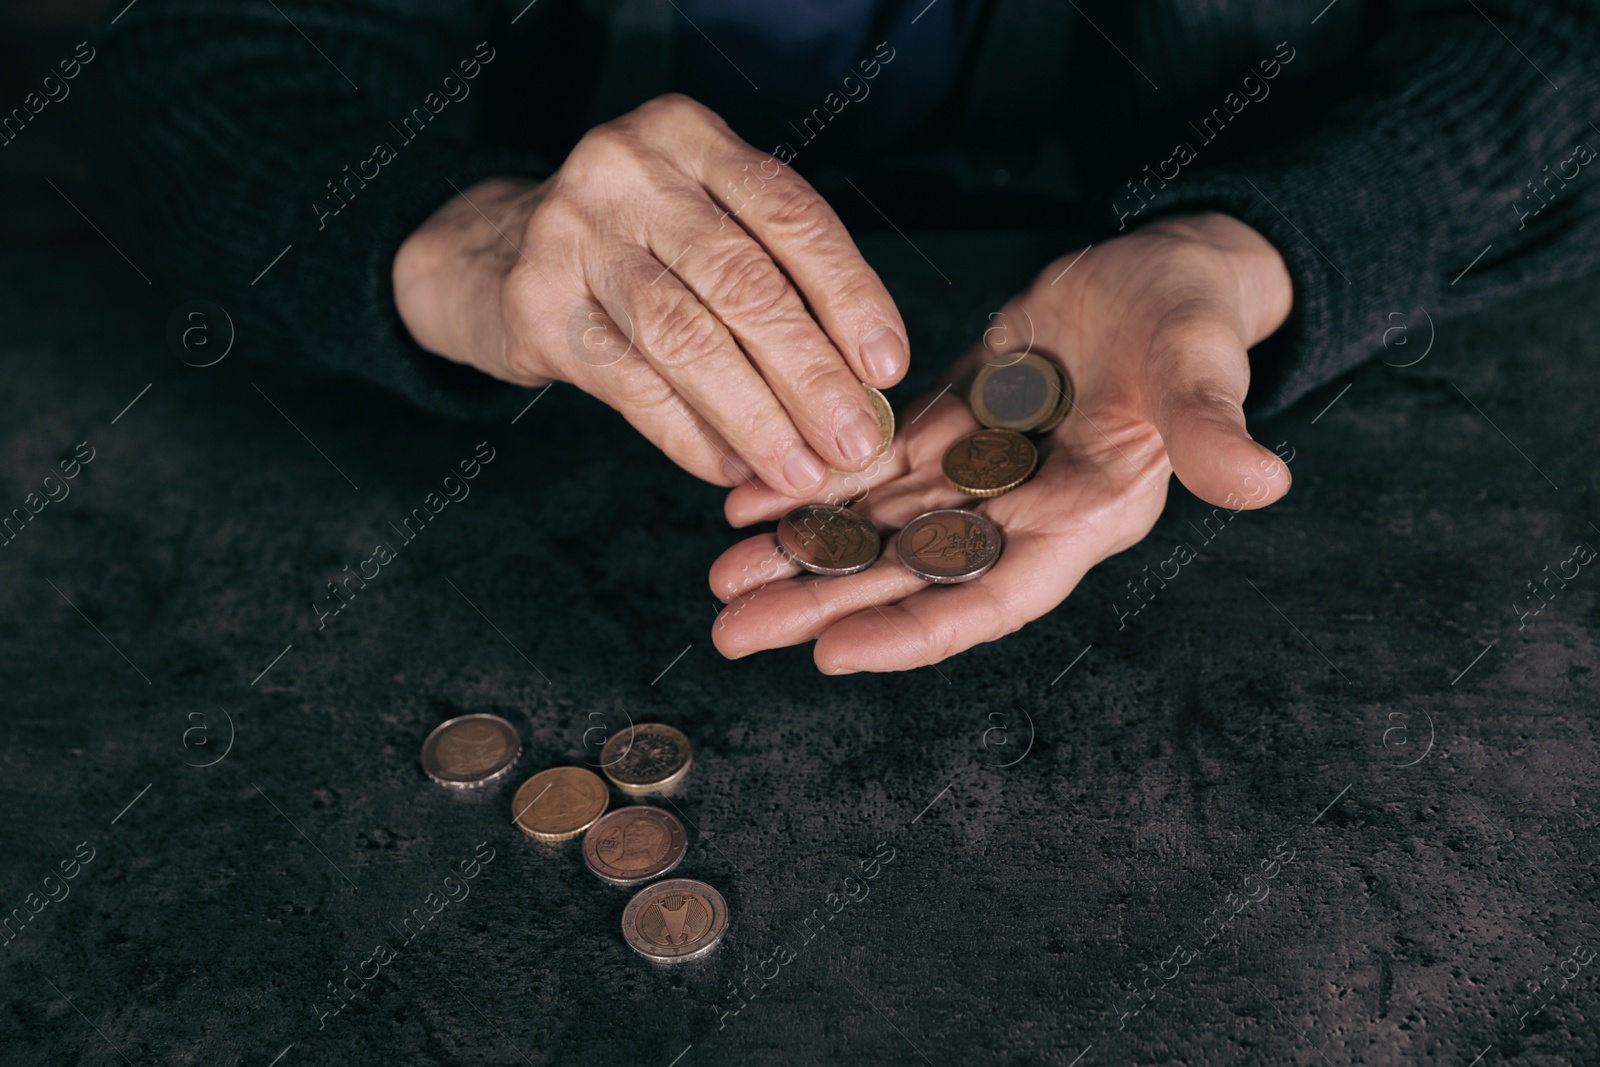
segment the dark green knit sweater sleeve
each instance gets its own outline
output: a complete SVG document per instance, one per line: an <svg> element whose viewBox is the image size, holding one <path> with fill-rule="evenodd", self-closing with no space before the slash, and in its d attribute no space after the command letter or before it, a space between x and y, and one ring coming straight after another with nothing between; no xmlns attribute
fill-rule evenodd
<svg viewBox="0 0 1600 1067"><path fill-rule="evenodd" d="M1385 332L1407 322L1419 346L1427 328L1418 308L1438 320L1600 268L1600 133L1589 119L1600 121L1600 9L1589 3L1481 2L1410 4L1370 54L1358 78L1364 90L1326 116L1307 119L1302 134L1238 163L1181 174L1159 191L1140 222L1171 211L1217 210L1239 218L1269 237L1287 261L1294 283L1294 310L1283 331L1252 353L1251 410L1273 412L1381 350ZM1288 41L1290 49L1315 50L1318 27L1308 25L1304 37ZM1396 351L1395 360L1417 358L1419 347Z"/></svg>
<svg viewBox="0 0 1600 1067"><path fill-rule="evenodd" d="M487 66L504 61L483 39L472 4L395 0L271 0L226 4L179 0L140 0L102 33L89 102L91 151L103 193L117 206L140 256L177 296L214 299L234 317L242 354L359 375L444 414L479 415L513 408L523 391L426 352L412 342L395 309L389 271L403 239L457 190L493 175L547 176L554 168L530 154L476 145L470 120Z"/></svg>

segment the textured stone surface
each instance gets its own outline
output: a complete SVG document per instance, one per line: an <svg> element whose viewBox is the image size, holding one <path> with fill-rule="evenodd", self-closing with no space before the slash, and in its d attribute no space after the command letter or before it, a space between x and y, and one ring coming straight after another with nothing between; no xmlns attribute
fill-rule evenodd
<svg viewBox="0 0 1600 1067"><path fill-rule="evenodd" d="M94 857L2 951L6 1064L256 1064L390 1064L1215 1063L1564 1063L1600 1061L1600 965L1553 979L1576 946L1597 950L1596 570L1587 568L1522 630L1512 604L1595 530L1596 285L1574 285L1471 320L1440 323L1429 357L1405 371L1376 364L1322 391L1254 432L1295 449L1293 493L1267 512L1240 515L1203 547L1195 528L1210 511L1178 489L1150 540L1096 569L1067 605L1013 637L905 676L822 678L802 647L728 664L711 648L706 566L733 539L717 492L678 473L598 403L555 389L514 425L442 423L351 382L299 378L247 361L250 338L212 369L182 366L161 340L172 307L109 253L2 264L0 344L8 417L0 428L0 500L11 509L81 440L97 451L64 500L47 506L0 555L0 629L5 647L0 908L18 908L85 841ZM694 739L697 762L678 804L692 847L679 872L720 887L733 915L727 941L703 964L657 970L627 950L617 925L628 894L588 875L576 846L541 848L510 826L510 794L536 768L596 759L599 739L628 718L672 722ZM1024 240L912 235L953 286L894 235L866 244L907 314L924 378L967 343L1048 250ZM526 749L514 773L476 797L458 798L424 779L418 747L434 723L465 711L495 711L519 725ZM322 631L311 604L486 439L496 459ZM1202 551L1123 631L1111 604L1183 539ZM397 928L482 841L494 857L409 945ZM318 1027L330 983L358 970L381 941L401 950L344 1010ZM1125 991L1178 972L1143 1008Z"/></svg>

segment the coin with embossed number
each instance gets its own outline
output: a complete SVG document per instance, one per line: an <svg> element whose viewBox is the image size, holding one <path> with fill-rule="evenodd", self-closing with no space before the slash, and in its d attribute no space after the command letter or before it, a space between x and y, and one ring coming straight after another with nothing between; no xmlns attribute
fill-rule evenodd
<svg viewBox="0 0 1600 1067"><path fill-rule="evenodd" d="M868 569L877 559L881 550L881 538L872 523L848 508L825 504L806 504L792 510L779 521L776 533L777 544L783 555L807 571L828 576L846 576Z"/></svg>
<svg viewBox="0 0 1600 1067"><path fill-rule="evenodd" d="M583 842L584 859L591 872L609 884L626 887L640 885L671 871L680 863L686 851L686 834L682 824L673 814L645 804L616 809L602 817L586 832Z"/></svg>
<svg viewBox="0 0 1600 1067"><path fill-rule="evenodd" d="M961 492L981 498L998 496L1022 484L1037 467L1038 453L1032 442L1016 431L1000 429L980 429L957 439L946 451L942 465L943 473L951 486Z"/></svg>
<svg viewBox="0 0 1600 1067"><path fill-rule="evenodd" d="M873 459L881 458L888 452L892 444L895 428L895 421L892 406L882 392L863 383L863 387L867 392L879 424L881 437L880 444ZM830 467L832 473L844 475L855 473Z"/></svg>
<svg viewBox="0 0 1600 1067"><path fill-rule="evenodd" d="M603 814L609 804L610 796L604 782L590 771L578 767L562 766L547 769L532 776L518 790L513 800L514 820L519 828L530 837L547 842L565 841L579 836Z"/></svg>
<svg viewBox="0 0 1600 1067"><path fill-rule="evenodd" d="M722 938L728 923L727 906L721 894L709 885L692 879L669 879L644 888L634 895L625 908L622 923L625 940L637 952L656 962L669 963L698 957L710 951Z"/></svg>
<svg viewBox="0 0 1600 1067"><path fill-rule="evenodd" d="M1002 546L1001 531L984 516L962 509L944 509L925 513L915 518L900 531L896 545L901 564L924 581L940 584L953 584L973 580L988 571L1000 557Z"/></svg>
<svg viewBox="0 0 1600 1067"><path fill-rule="evenodd" d="M601 750L601 768L609 779L623 792L636 796L668 791L684 779L692 762L692 749L688 738L679 730L661 723L640 723L612 734Z"/></svg>
<svg viewBox="0 0 1600 1067"><path fill-rule="evenodd" d="M438 725L424 741L421 758L423 768L430 778L445 786L461 789L477 787L499 778L509 770L520 754L520 740L517 730L511 723L495 715L478 713L456 717Z"/></svg>
<svg viewBox="0 0 1600 1067"><path fill-rule="evenodd" d="M969 403L978 422L987 428L1008 429L1024 433L1044 433L1052 429L1062 421L1071 405L1072 390L1070 381L1056 364L1035 353L1023 353L1006 359L1011 361L984 365L976 375L969 391Z"/></svg>

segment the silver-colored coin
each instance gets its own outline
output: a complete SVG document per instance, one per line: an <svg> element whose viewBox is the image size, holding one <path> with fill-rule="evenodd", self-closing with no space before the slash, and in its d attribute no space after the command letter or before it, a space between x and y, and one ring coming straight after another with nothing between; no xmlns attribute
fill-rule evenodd
<svg viewBox="0 0 1600 1067"><path fill-rule="evenodd" d="M427 736L422 749L421 759L425 771L435 782L453 788L463 789L481 786L502 776L513 766L520 754L520 738L515 727L499 716L477 713L457 717L440 724Z"/></svg>
<svg viewBox="0 0 1600 1067"><path fill-rule="evenodd" d="M806 504L792 510L780 520L775 535L778 546L783 555L807 571L828 576L847 576L868 569L878 559L881 549L881 537L871 522L849 508L824 504Z"/></svg>
<svg viewBox="0 0 1600 1067"><path fill-rule="evenodd" d="M675 816L659 808L646 805L635 805L609 812L590 827L583 840L583 853L586 864L595 875L609 884L626 887L640 885L671 871L680 863L686 851L687 839L683 825Z"/></svg>
<svg viewBox="0 0 1600 1067"><path fill-rule="evenodd" d="M727 928L728 914L726 902L719 892L705 883L691 879L669 879L646 887L633 896L624 910L622 921L624 938L634 950L656 962L670 963L698 957L710 951L722 938Z"/></svg>
<svg viewBox="0 0 1600 1067"><path fill-rule="evenodd" d="M943 509L924 513L911 520L899 533L896 544L900 562L915 575L931 583L952 584L970 581L987 572L999 559L1003 545L1002 533L989 519L975 512L959 509Z"/></svg>

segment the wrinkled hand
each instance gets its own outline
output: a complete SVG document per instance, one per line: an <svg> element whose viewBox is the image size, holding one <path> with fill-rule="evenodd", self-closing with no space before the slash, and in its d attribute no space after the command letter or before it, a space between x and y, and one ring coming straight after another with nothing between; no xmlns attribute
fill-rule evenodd
<svg viewBox="0 0 1600 1067"><path fill-rule="evenodd" d="M587 133L548 182L491 179L464 190L407 239L396 256L392 271L397 309L416 342L429 350L521 385L565 380L609 403L683 468L718 485L738 484L754 473L765 485L797 497L820 488L830 466L850 471L865 467L882 442L879 424L862 382L882 388L900 380L909 365L905 326L887 292L827 203L794 171L738 139L719 117L685 97L666 95Z"/></svg>
<svg viewBox="0 0 1600 1067"><path fill-rule="evenodd" d="M910 404L893 456L850 479L833 478L823 496L839 501L866 493L855 507L885 532L885 556L866 572L844 578L795 577L800 571L776 555L771 534L753 537L727 550L711 568L711 589L728 604L714 624L714 642L727 657L815 640L815 662L824 672L885 671L919 667L1014 631L1060 604L1093 565L1141 541L1162 512L1170 473L1203 501L1235 509L1263 507L1286 493L1291 479L1285 462L1249 437L1241 407L1250 380L1246 349L1276 330L1288 315L1292 293L1286 267L1276 250L1254 230L1229 216L1205 215L1164 221L1054 262L997 316L982 343L952 366L940 380L952 387ZM974 503L945 483L940 464L949 443L978 426L963 396L977 368L1028 348L1061 363L1077 388L1075 404L1064 423L1039 443L1042 461L1033 479L1019 488L975 506L1002 529L1006 544L999 564L979 579L956 586L928 586L898 564L892 534L921 511ZM734 526L777 518L794 504L765 486L745 485L731 491L725 509Z"/></svg>

